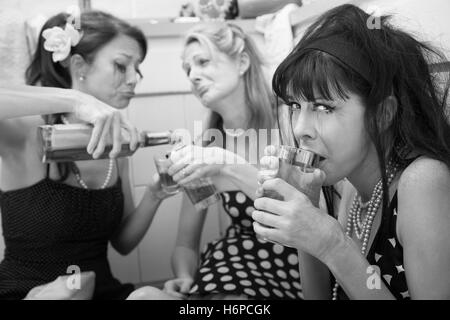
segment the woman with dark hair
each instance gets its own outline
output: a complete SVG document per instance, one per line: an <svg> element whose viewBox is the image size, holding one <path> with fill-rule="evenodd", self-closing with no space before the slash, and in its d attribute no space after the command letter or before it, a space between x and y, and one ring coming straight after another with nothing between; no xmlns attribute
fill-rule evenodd
<svg viewBox="0 0 450 320"><path fill-rule="evenodd" d="M31 289L49 283L72 270L96 273L93 299L123 299L134 289L132 284L123 285L113 277L107 258L108 241L120 254L126 254L135 248L147 230L162 199L167 196L161 189L156 177L152 182L138 207L134 207L129 180L128 163L126 159L114 160L114 156L120 151L120 143L116 142L110 159L54 164L42 164L38 155L40 145L35 142L37 138L37 126L43 124L92 122L96 125L92 145L88 147L90 153L100 137L100 143L93 153L94 160L102 153L109 127L114 126L113 140L120 142L120 125L126 123L116 111L127 107L141 76L139 66L146 54L147 46L145 37L140 30L113 16L99 11L83 12L79 20L72 24L73 19L66 14L58 14L47 21L41 32L36 53L27 73L27 84L61 88L23 88L24 92L6 90L7 97L6 102L14 106L27 102L29 106L22 112L13 110L8 106L9 114L5 114L0 123L0 150L3 165L0 196L3 230L6 248L4 260L0 263L0 299L23 299ZM84 105L73 108L67 106L69 101L73 101L71 93L80 91L92 97L83 101L94 105ZM134 128L130 130L132 148L136 148L138 132ZM42 114L51 113L44 117L27 117L10 120L2 120L8 117ZM34 93L39 107L37 111L32 111ZM42 107L44 101L50 101L46 108ZM20 102L15 102L15 96L19 96ZM106 110L102 115L100 105ZM78 22L80 30L76 29Z"/></svg>
<svg viewBox="0 0 450 320"><path fill-rule="evenodd" d="M396 299L450 299L450 232L450 126L445 114L448 89L441 90L429 65L438 62L444 57L403 31L390 25L387 17L380 17L381 29L369 29L366 24L370 16L354 5L343 5L327 12L311 25L299 43L278 68L272 81L275 93L289 105L291 127L282 128L293 133L299 146L314 151L321 156L320 169L315 171L315 184L332 185L345 178L349 186L342 192L343 201L349 195L354 201L340 203L338 221L314 206L304 194L282 180L274 179L264 182L260 190L276 190L285 197L283 201L266 198L256 199L253 215L255 232L265 238L299 249L300 271L305 298Z"/></svg>

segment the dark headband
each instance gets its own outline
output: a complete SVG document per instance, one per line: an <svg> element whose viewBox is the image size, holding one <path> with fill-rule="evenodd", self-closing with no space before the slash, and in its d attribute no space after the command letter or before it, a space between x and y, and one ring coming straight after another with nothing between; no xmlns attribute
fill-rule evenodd
<svg viewBox="0 0 450 320"><path fill-rule="evenodd" d="M331 55L347 66L360 75L371 84L370 68L367 60L364 56L360 49L356 48L352 43L339 36L332 36L334 37L329 37L318 40L304 47L303 50L316 50L321 51L327 53Z"/></svg>

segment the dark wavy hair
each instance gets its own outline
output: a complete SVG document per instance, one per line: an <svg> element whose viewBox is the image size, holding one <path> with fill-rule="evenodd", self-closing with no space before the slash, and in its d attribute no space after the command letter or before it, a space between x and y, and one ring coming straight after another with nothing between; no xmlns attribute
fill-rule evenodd
<svg viewBox="0 0 450 320"><path fill-rule="evenodd" d="M146 55L147 51L147 44L146 39L141 30L114 16L104 12L98 11L88 11L82 13L80 17L82 37L80 41L76 46L71 48L70 54L80 54L87 62L92 62L97 52L104 46L120 35L125 35L130 37L137 41L142 51L143 59ZM66 88L71 88L72 84L71 79L70 70L60 63L54 63L52 59L52 53L44 49L44 39L41 33L46 29L57 26L63 28L67 21L69 15L65 13L60 13L50 18L44 25L40 33L36 51L32 61L26 72L26 82L30 85L35 85L39 83L43 86Z"/></svg>
<svg viewBox="0 0 450 320"><path fill-rule="evenodd" d="M78 54L84 58L87 62L92 62L99 50L120 35L126 35L137 41L142 51L142 59L145 58L147 51L147 42L145 36L141 30L114 16L104 12L98 11L87 11L80 14L80 23L82 35L80 41L75 47L71 47L71 55ZM72 82L69 68L58 62L54 63L52 59L52 52L45 50L44 45L45 40L42 35L44 30L57 26L63 28L66 24L70 14L60 13L47 20L40 32L36 51L31 63L26 71L26 83L29 85L39 85L47 87L72 88ZM55 114L45 116L46 123L51 124L62 123L61 114ZM68 165L63 163L58 165L62 181L68 177Z"/></svg>
<svg viewBox="0 0 450 320"><path fill-rule="evenodd" d="M430 46L417 40L411 35L389 24L389 16L380 17L380 29L368 29L367 22L370 16L362 10L353 5L346 4L329 10L310 26L303 37L293 50L277 69L273 78L273 87L277 96L286 101L293 95L314 101L314 90L326 99L332 99L332 92L345 99L348 93L352 92L360 96L365 106L365 125L369 135L375 146L379 160L383 186L383 210L387 209L388 197L387 179L385 174L387 160L393 158L403 167L408 164L405 154L412 151L443 162L450 168L450 125L446 116L447 100L449 89L449 81L445 87L438 80L438 76L431 73L432 65L446 60L444 55ZM312 42L334 36L342 37L362 53L366 58L371 70L371 80L368 80L334 57L324 52L316 50L303 50ZM397 99L397 109L391 122L380 127L380 122L386 114L385 99L392 95Z"/></svg>

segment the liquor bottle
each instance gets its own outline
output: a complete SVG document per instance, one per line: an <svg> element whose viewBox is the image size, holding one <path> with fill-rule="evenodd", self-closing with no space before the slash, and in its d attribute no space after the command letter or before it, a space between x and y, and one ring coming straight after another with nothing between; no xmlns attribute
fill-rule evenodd
<svg viewBox="0 0 450 320"><path fill-rule="evenodd" d="M91 125L83 124L57 124L55 125L43 125L38 127L38 136L41 140L42 144L42 162L67 162L87 160L93 160L92 155L87 152L87 146L90 140L93 128ZM118 157L124 157L131 156L138 148L170 144L174 144L182 142L181 136L176 135L172 130L160 132L142 131L139 140L138 146L134 151L130 149L129 139L124 138ZM96 159L102 159L109 158L109 153L112 148L112 144L110 140L106 145L104 152Z"/></svg>

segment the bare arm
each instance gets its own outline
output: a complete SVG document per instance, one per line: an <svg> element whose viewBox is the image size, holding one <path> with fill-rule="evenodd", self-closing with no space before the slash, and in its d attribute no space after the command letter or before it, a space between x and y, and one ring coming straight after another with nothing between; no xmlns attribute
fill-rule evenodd
<svg viewBox="0 0 450 320"><path fill-rule="evenodd" d="M73 112L75 111L75 107L79 102L77 98L77 92L74 90L44 87L24 86L16 86L8 88L0 88L0 120L33 115L39 115L56 113Z"/></svg>
<svg viewBox="0 0 450 320"><path fill-rule="evenodd" d="M225 165L222 170L222 175L228 178L236 185L238 189L242 190L245 194L253 200L256 198L255 192L258 186L257 178L258 170L256 167L248 163L243 164L237 164Z"/></svg>
<svg viewBox="0 0 450 320"><path fill-rule="evenodd" d="M450 179L450 170L445 164L436 160L421 158L412 163L401 176L398 188L398 209L397 232L400 243L403 247L404 265L409 292L412 299L450 299L450 279L447 274L450 269Z"/></svg>
<svg viewBox="0 0 450 320"><path fill-rule="evenodd" d="M420 159L408 167L400 178L398 189L398 213L397 232L399 240L403 248L404 267L410 295L412 299L450 299L450 281L447 275L450 265L450 236L448 232L450 225L450 198L448 197L450 188L450 171L444 164L436 160ZM350 298L367 299L383 299L394 298L382 281L381 290L369 290L365 284L368 276L366 272L369 265L366 259L358 253L353 241L348 240L341 244L341 250L335 249L336 254L327 263L342 285Z"/></svg>
<svg viewBox="0 0 450 320"><path fill-rule="evenodd" d="M119 111L89 95L80 92L75 90L43 87L23 86L17 86L8 88L0 88L0 127L3 120L27 116L69 112L74 113L76 117L94 125L92 136L87 149L96 158L102 153L105 147L108 134L111 134L113 138L113 147L110 154L111 157L115 157L120 151L122 138L121 133L121 126L129 131L131 137L130 141L132 150L136 147L138 142L138 131L121 115Z"/></svg>
<svg viewBox="0 0 450 320"><path fill-rule="evenodd" d="M147 232L162 201L162 197L158 196L157 190L147 187L144 195L138 206L136 208L133 201L129 176L129 167L128 158L122 161L121 168L122 187L124 195L124 217L119 230L111 241L112 246L120 253L123 255L130 253L140 242ZM159 184L159 181L154 181L152 185Z"/></svg>
<svg viewBox="0 0 450 320"><path fill-rule="evenodd" d="M207 211L203 209L201 212L197 212L194 208L188 197L184 195L182 205L182 211L180 214L178 232L176 243L176 247L172 256L172 266L175 276L179 278L193 278L198 267L200 241L203 227Z"/></svg>
<svg viewBox="0 0 450 320"><path fill-rule="evenodd" d="M313 256L303 251L299 250L299 261L300 277L302 286L302 290L305 300L331 300L331 295L332 289L330 281L330 273L328 269L325 264L324 264Z"/></svg>

